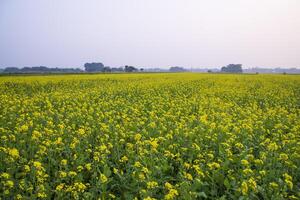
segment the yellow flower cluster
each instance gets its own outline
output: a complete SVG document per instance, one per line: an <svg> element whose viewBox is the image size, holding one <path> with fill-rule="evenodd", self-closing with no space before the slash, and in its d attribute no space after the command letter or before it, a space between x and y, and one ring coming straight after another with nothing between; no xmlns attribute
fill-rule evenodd
<svg viewBox="0 0 300 200"><path fill-rule="evenodd" d="M300 134L300 75L246 75L181 73L165 73L140 74L95 74L28 76L0 76L0 199L143 199L148 200L165 199L300 199Z"/></svg>

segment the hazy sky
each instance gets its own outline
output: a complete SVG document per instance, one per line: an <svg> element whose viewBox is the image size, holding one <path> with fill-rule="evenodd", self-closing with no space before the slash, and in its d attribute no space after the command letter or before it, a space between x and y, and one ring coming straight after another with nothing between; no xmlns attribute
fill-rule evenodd
<svg viewBox="0 0 300 200"><path fill-rule="evenodd" d="M0 0L0 67L11 66L34 66L43 65L51 67L82 67L85 62L99 61L112 67L126 65L153 67L181 66L188 67L217 67L232 63L241 63L248 67L262 66L277 67L300 67L300 0Z"/></svg>

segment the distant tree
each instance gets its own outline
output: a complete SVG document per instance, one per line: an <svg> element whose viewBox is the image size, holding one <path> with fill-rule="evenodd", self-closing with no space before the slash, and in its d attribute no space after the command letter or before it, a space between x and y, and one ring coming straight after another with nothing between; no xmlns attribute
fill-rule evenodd
<svg viewBox="0 0 300 200"><path fill-rule="evenodd" d="M221 72L232 73L241 73L243 72L242 68L242 64L230 64L221 68Z"/></svg>
<svg viewBox="0 0 300 200"><path fill-rule="evenodd" d="M176 67L170 67L169 71L172 72L182 72L187 71L182 67L174 66Z"/></svg>
<svg viewBox="0 0 300 200"><path fill-rule="evenodd" d="M211 73L212 73L212 70L209 70L206 72Z"/></svg>
<svg viewBox="0 0 300 200"><path fill-rule="evenodd" d="M20 71L20 69L16 67L8 67L4 69L3 72L6 73L19 73Z"/></svg>
<svg viewBox="0 0 300 200"><path fill-rule="evenodd" d="M137 68L136 68L132 66L128 66L126 65L124 70L126 71L124 72L133 72L137 71Z"/></svg>
<svg viewBox="0 0 300 200"><path fill-rule="evenodd" d="M120 68L111 68L111 72L124 72L124 71L123 67L118 67Z"/></svg>
<svg viewBox="0 0 300 200"><path fill-rule="evenodd" d="M50 68L43 66L38 66L36 67L22 67L24 68L9 67L4 69L3 73L38 73L36 74L43 73L79 73L83 71L81 69L67 68Z"/></svg>
<svg viewBox="0 0 300 200"><path fill-rule="evenodd" d="M105 66L101 63L85 63L84 67L86 72L99 72L103 71L104 67Z"/></svg>
<svg viewBox="0 0 300 200"><path fill-rule="evenodd" d="M112 71L110 67L109 66L105 66L102 71L105 72L111 72Z"/></svg>
<svg viewBox="0 0 300 200"><path fill-rule="evenodd" d="M140 68L140 71L143 72L145 70L142 68Z"/></svg>
<svg viewBox="0 0 300 200"><path fill-rule="evenodd" d="M39 66L37 67L25 67L18 69L20 68L12 67L8 67L4 69L3 73L22 73L26 74L32 73L36 74L51 73L79 73L83 71L81 69L67 68L51 68L43 66Z"/></svg>

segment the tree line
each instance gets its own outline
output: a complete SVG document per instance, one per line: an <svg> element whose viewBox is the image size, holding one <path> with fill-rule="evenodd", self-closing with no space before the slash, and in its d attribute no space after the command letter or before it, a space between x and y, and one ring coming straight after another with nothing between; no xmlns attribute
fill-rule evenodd
<svg viewBox="0 0 300 200"><path fill-rule="evenodd" d="M104 66L104 64L100 62L94 62L90 63L85 63L84 66L84 70L83 70L79 68L50 68L45 66L29 67L18 68L16 67L8 67L1 71L1 73L86 73L101 73L120 72L124 72L128 73L135 72L144 72L144 68L137 68L133 66L126 65L123 67L114 67ZM229 64L229 65L222 67L220 72L225 73L241 73L243 72L242 68L242 64ZM183 72L190 71L182 67L174 66L176 67L170 67L168 71L171 72ZM209 70L208 70L208 72L213 72Z"/></svg>
<svg viewBox="0 0 300 200"><path fill-rule="evenodd" d="M83 72L81 69L77 68L51 68L43 66L38 66L36 67L25 67L21 68L13 67L8 67L3 70L2 73L76 73Z"/></svg>
<svg viewBox="0 0 300 200"><path fill-rule="evenodd" d="M108 66L104 66L103 63L85 63L84 66L86 72L91 72L89 73L96 72L133 72L144 71L144 69L142 68L139 69L135 67L126 65L127 66L116 68L112 68Z"/></svg>

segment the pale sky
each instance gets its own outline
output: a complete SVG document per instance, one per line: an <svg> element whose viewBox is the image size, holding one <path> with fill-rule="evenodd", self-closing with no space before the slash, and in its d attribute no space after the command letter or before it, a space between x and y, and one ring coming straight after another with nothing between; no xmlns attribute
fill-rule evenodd
<svg viewBox="0 0 300 200"><path fill-rule="evenodd" d="M300 0L142 0L0 0L0 67L13 66L21 67L26 66L71 67L82 67L85 62L102 62L106 65L113 67L128 65L148 67L158 67L181 66L189 68L219 67L232 63L241 63L246 67L300 67Z"/></svg>

